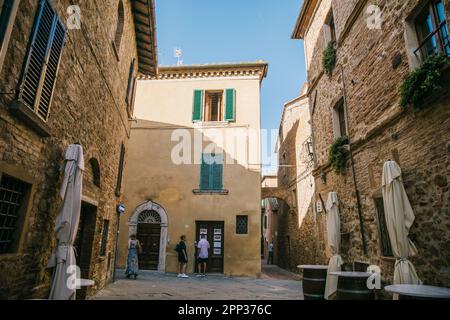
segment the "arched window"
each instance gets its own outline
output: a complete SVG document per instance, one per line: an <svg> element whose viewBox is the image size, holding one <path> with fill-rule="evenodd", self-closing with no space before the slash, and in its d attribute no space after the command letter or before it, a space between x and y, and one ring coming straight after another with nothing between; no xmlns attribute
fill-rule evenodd
<svg viewBox="0 0 450 320"><path fill-rule="evenodd" d="M125 15L123 2L124 1L120 0L118 6L118 18L115 35L114 43L117 53L119 52L121 41L122 36L124 27L124 21Z"/></svg>
<svg viewBox="0 0 450 320"><path fill-rule="evenodd" d="M153 210L145 210L139 215L138 219L138 223L141 224L161 224L161 218L158 212L157 212Z"/></svg>
<svg viewBox="0 0 450 320"><path fill-rule="evenodd" d="M100 168L98 160L95 158L91 158L89 161L90 166L92 171L92 182L95 186L100 187L100 183L101 179L100 174Z"/></svg>

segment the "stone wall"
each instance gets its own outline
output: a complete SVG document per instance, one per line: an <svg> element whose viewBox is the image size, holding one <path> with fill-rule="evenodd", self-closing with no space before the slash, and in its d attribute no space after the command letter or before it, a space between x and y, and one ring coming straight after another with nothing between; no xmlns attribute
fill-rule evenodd
<svg viewBox="0 0 450 320"><path fill-rule="evenodd" d="M311 78L311 75L319 74L320 70L309 70L310 82L310 99L316 163L316 202L322 197L325 202L329 192L336 191L341 201L342 245L343 258L348 263L360 261L381 266L385 281L391 282L394 264L393 258L381 256L378 226L374 199L381 196L381 175L384 162L390 159L397 160L402 168L405 188L417 217L411 231L411 238L419 249L419 255L411 259L421 279L427 284L450 286L450 216L449 212L450 194L449 182L450 174L450 155L447 148L450 138L449 95L448 80L443 89L428 102L428 109L418 112L409 109L403 110L400 106L399 88L403 79L410 70L406 45L405 20L413 11L420 1L379 1L364 4L360 11L351 13L357 7L353 1L334 1L337 30L343 30L348 17L356 14L357 18L347 34L340 39L337 51L337 65L331 77L324 75ZM356 187L360 194L364 235L368 253L364 253L350 160L344 175L337 175L328 167L328 151L334 139L331 110L343 95L343 83L346 89L349 134L353 145L355 167ZM382 8L382 30L367 28L366 9L369 4L375 4ZM319 227L323 232L320 246L326 252L326 216L318 214ZM322 170L326 175L326 183L319 177ZM401 57L400 64L396 67L392 61ZM319 49L313 55L319 60L320 53ZM450 1L444 1L447 9ZM341 66L344 76L342 80Z"/></svg>
<svg viewBox="0 0 450 320"><path fill-rule="evenodd" d="M49 117L47 123L53 132L51 138L41 138L25 124L10 114L7 109L15 95L0 95L0 172L7 168L26 173L34 182L35 194L30 200L31 208L24 224L24 245L14 254L0 255L0 298L8 299L23 298L47 298L49 291L51 271L45 268L49 257L56 243L53 228L59 202L58 191L62 178L64 150L72 143L78 142L84 147L86 170L84 195L97 205L97 214L89 278L95 280L95 286L89 289L88 296L104 286L111 279L117 227L116 206L121 200L114 194L118 171L121 143L126 144L130 130L125 100L130 63L132 59L137 57L134 28L130 3L125 0L125 26L118 60L112 46L117 18L117 0L103 1L97 0L80 2L82 23L81 30L69 30L67 42L64 47ZM37 1L21 0L18 12L1 75L0 87L2 92L14 91L18 84L36 13ZM103 219L110 220L106 257L99 256ZM100 170L100 187L93 185L90 158L98 159ZM67 0L53 1L62 21L66 21L67 7L73 3Z"/></svg>

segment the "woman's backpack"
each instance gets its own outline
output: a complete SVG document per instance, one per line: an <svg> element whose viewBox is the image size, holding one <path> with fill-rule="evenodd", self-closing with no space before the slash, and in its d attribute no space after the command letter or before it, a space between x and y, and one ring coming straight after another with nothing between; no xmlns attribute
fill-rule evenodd
<svg viewBox="0 0 450 320"><path fill-rule="evenodd" d="M180 244L178 243L175 247L174 249L176 252L180 252Z"/></svg>

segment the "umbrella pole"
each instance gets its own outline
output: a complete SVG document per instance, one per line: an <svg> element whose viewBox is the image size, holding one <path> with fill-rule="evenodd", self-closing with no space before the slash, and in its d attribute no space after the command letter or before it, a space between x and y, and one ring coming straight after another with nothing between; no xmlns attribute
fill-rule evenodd
<svg viewBox="0 0 450 320"><path fill-rule="evenodd" d="M342 64L341 66L341 71L343 87L344 110L347 126L346 124L347 135L349 143L349 153L351 164L352 172L352 176L355 192L355 197L356 197L359 220L361 237L363 246L363 251L366 256L367 252L367 245L365 237L364 229L363 216L361 205L360 194L358 189L357 184L355 169L355 164L352 151L352 142L349 133L349 128L348 130L349 125L347 108L346 85L345 87L344 72Z"/></svg>

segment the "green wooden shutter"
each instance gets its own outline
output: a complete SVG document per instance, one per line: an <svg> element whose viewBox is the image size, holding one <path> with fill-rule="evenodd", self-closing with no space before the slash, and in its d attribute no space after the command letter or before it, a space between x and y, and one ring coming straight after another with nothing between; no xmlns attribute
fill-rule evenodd
<svg viewBox="0 0 450 320"><path fill-rule="evenodd" d="M215 161L212 165L212 184L211 189L215 191L219 191L223 189L222 177L223 175L223 156L221 155L215 155L214 157Z"/></svg>
<svg viewBox="0 0 450 320"><path fill-rule="evenodd" d="M211 178L210 180L211 170L210 159L210 155L208 154L203 154L202 157L201 171L200 178L200 188L202 191L209 190L210 188L210 184Z"/></svg>
<svg viewBox="0 0 450 320"><path fill-rule="evenodd" d="M195 90L194 92L193 111L193 115L192 119L194 123L195 122L202 121L203 97L203 91L201 90Z"/></svg>
<svg viewBox="0 0 450 320"><path fill-rule="evenodd" d="M236 121L236 90L234 89L227 89L226 92L226 105L225 120L228 121Z"/></svg>
<svg viewBox="0 0 450 320"><path fill-rule="evenodd" d="M47 1L41 1L39 7L31 42L28 52L19 91L19 99L26 105L35 112L45 121L48 116L54 89L63 47L66 36L66 30L56 13Z"/></svg>

